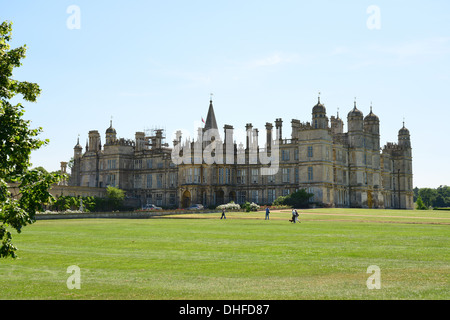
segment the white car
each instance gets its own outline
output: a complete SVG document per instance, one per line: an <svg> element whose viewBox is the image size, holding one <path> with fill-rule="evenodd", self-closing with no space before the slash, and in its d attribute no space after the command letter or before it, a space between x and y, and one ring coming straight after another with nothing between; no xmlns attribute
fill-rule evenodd
<svg viewBox="0 0 450 320"><path fill-rule="evenodd" d="M158 207L153 204L148 204L142 208L144 209L142 210L162 210L162 208L160 207Z"/></svg>
<svg viewBox="0 0 450 320"><path fill-rule="evenodd" d="M204 206L200 204L195 204L191 206L187 209L190 210L200 210L204 209Z"/></svg>

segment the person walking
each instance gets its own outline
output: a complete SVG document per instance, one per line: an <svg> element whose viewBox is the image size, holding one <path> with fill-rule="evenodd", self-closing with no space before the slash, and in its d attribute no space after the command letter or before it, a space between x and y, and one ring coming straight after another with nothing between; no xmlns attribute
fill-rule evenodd
<svg viewBox="0 0 450 320"><path fill-rule="evenodd" d="M267 205L265 212L265 220L269 220L269 216L270 210L268 206Z"/></svg>
<svg viewBox="0 0 450 320"><path fill-rule="evenodd" d="M224 218L225 220L226 218L225 211L224 207L222 210L222 214L220 219Z"/></svg>
<svg viewBox="0 0 450 320"><path fill-rule="evenodd" d="M295 213L294 223L297 222L301 223L300 222L298 219L299 215L296 209L295 210L294 209Z"/></svg>
<svg viewBox="0 0 450 320"><path fill-rule="evenodd" d="M296 210L294 209L292 209L292 217L290 221L294 223L296 223Z"/></svg>

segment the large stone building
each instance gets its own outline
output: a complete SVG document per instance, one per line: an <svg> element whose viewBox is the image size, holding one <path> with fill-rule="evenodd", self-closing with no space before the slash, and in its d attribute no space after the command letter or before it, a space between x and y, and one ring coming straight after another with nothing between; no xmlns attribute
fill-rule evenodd
<svg viewBox="0 0 450 320"><path fill-rule="evenodd" d="M399 130L397 143L388 143L380 149L380 119L371 111L365 117L355 104L347 116L348 131L344 133L344 122L338 115L328 118L325 106L319 101L312 109L312 118L310 122L291 121L291 139L283 139L283 119L275 119L275 131L272 123L265 123L265 142L261 148L258 139L259 132L249 122L246 126L246 144L236 144L233 138L233 127L225 124L223 140L219 132L211 100L204 128L199 128L197 139L183 141L179 131L171 149L166 142L163 130L154 130L149 136L142 132L136 132L134 140L119 139L112 123L107 130L104 145L98 131L91 131L84 152L79 140L74 149L74 163L69 184L73 186L104 188L110 184L126 191L128 196L135 199L142 205L149 203L169 207L186 207L197 202L206 206L213 206L233 200L238 203L248 201L260 204L270 204L279 196L289 194L303 187L313 194L312 204L337 207L390 208L413 209L413 183L411 145L409 131L404 126ZM271 163L262 160L270 158Z"/></svg>

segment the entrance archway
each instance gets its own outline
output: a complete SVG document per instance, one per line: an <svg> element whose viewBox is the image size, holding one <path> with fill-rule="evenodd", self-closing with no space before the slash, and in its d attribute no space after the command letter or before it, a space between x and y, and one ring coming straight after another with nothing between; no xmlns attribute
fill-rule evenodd
<svg viewBox="0 0 450 320"><path fill-rule="evenodd" d="M187 208L190 207L191 203L191 193L187 190L183 193L181 203L183 208Z"/></svg>
<svg viewBox="0 0 450 320"><path fill-rule="evenodd" d="M228 198L229 196L229 202L233 201L234 202L236 203L236 192L232 191L230 192Z"/></svg>
<svg viewBox="0 0 450 320"><path fill-rule="evenodd" d="M224 203L224 192L223 190L219 190L215 192L215 197L216 199L215 198L216 205L219 205Z"/></svg>

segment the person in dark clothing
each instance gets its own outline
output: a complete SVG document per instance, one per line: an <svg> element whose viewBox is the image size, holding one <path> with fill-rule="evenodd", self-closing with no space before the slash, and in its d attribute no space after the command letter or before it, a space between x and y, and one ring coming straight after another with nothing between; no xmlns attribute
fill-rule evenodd
<svg viewBox="0 0 450 320"><path fill-rule="evenodd" d="M226 219L225 210L223 207L222 211L222 215L220 219L224 218L225 219Z"/></svg>
<svg viewBox="0 0 450 320"><path fill-rule="evenodd" d="M298 219L299 215L296 209L295 210L294 214L295 214L294 220L295 222L299 222L300 224L300 221Z"/></svg>

